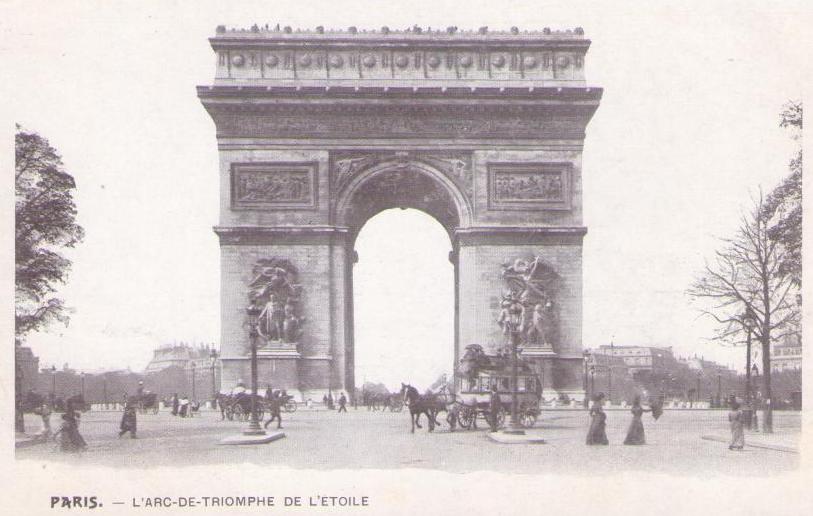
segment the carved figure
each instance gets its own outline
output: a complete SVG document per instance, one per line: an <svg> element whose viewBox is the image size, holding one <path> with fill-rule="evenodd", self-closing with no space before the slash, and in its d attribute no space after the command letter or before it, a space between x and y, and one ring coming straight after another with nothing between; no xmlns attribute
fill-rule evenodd
<svg viewBox="0 0 813 516"><path fill-rule="evenodd" d="M302 332L300 328L300 323L302 322L303 318L298 317L295 312L295 307L292 303L287 303L284 308L283 336L284 342L291 343L297 342Z"/></svg>
<svg viewBox="0 0 813 516"><path fill-rule="evenodd" d="M254 269L255 278L250 284L250 302L261 309L257 325L258 333L269 341L296 342L301 335L301 324L304 319L297 315L300 287L296 282L297 271L293 265L286 260L276 258L259 260Z"/></svg>
<svg viewBox="0 0 813 516"><path fill-rule="evenodd" d="M510 321L519 320L518 329L522 343L537 346L552 347L556 344L558 327L554 301L554 295L558 287L558 275L538 257L530 261L519 259L503 264L502 275L510 290L503 297L498 321L506 338L506 344L510 344Z"/></svg>

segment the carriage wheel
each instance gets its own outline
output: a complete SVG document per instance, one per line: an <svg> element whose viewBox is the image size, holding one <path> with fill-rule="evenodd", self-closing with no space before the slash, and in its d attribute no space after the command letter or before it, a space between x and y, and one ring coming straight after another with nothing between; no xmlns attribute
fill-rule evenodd
<svg viewBox="0 0 813 516"><path fill-rule="evenodd" d="M529 412L525 412L520 415L520 422L522 426L526 428L530 428L534 426L537 420L536 414Z"/></svg>
<svg viewBox="0 0 813 516"><path fill-rule="evenodd" d="M284 408L285 412L296 412L297 408L297 404L295 400L290 400L285 403Z"/></svg>
<svg viewBox="0 0 813 516"><path fill-rule="evenodd" d="M471 427L475 417L476 417L476 412L470 408L464 407L459 411L458 416L458 422L461 428L465 429L469 429Z"/></svg>

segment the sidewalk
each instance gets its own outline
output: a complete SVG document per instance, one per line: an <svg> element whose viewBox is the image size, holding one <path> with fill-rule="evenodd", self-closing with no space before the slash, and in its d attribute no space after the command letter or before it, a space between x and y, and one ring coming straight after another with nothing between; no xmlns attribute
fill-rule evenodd
<svg viewBox="0 0 813 516"><path fill-rule="evenodd" d="M750 447L797 454L799 453L799 448L798 435L780 434L766 434L751 432L747 432L745 438L745 446ZM700 437L705 440L726 443L730 443L730 437L717 435L704 435Z"/></svg>

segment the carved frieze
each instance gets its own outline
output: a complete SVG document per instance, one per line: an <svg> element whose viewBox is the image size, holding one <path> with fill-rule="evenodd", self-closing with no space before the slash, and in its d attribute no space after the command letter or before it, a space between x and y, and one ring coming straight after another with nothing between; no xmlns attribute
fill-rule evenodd
<svg viewBox="0 0 813 516"><path fill-rule="evenodd" d="M500 210L571 209L571 163L488 163L488 201L489 209Z"/></svg>
<svg viewBox="0 0 813 516"><path fill-rule="evenodd" d="M442 153L414 152L375 152L340 151L331 153L331 169L333 177L333 187L336 192L342 190L349 181L359 173L375 165L390 161L397 168L404 168L409 166L410 162L421 162L441 172L463 191L471 199L473 192L473 174L471 153L463 152Z"/></svg>
<svg viewBox="0 0 813 516"><path fill-rule="evenodd" d="M237 209L311 209L317 206L316 163L233 163L231 173L231 182L232 208Z"/></svg>

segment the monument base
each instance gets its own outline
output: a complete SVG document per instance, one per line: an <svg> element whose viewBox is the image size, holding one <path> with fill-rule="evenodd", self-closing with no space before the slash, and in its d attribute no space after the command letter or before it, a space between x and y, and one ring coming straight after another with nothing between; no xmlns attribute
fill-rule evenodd
<svg viewBox="0 0 813 516"><path fill-rule="evenodd" d="M502 432L491 432L486 435L493 441L502 444L544 444L545 440L538 434L528 433L519 434Z"/></svg>
<svg viewBox="0 0 813 516"><path fill-rule="evenodd" d="M218 444L221 445L242 445L265 444L272 442L285 437L285 433L281 431L273 431L271 432L265 433L258 435L252 435L240 434L227 437L221 440Z"/></svg>

